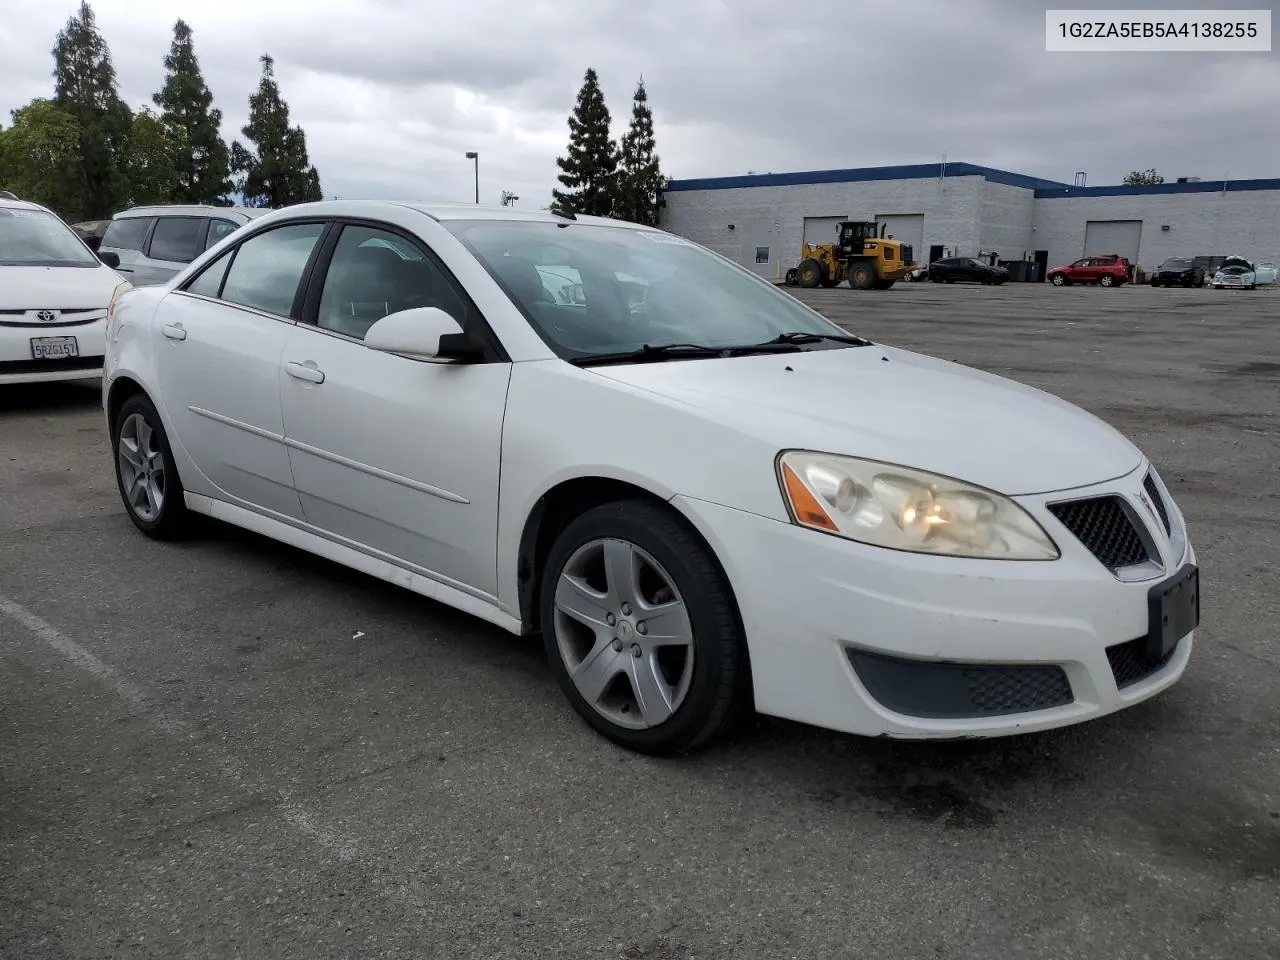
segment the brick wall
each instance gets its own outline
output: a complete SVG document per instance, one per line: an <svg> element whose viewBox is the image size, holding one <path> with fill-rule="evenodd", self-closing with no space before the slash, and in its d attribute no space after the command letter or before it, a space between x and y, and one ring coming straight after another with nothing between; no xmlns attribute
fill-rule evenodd
<svg viewBox="0 0 1280 960"><path fill-rule="evenodd" d="M661 224L663 228L713 249L745 265L754 266L754 253L762 225L779 224L771 239L769 274L796 264L802 241L803 221L806 216L841 216L868 221L881 214L924 214L924 243L916 257L927 257L930 244L942 244L960 254L978 253L984 228L1008 237L1030 229L1001 224L1000 218L1011 214L1022 217L1020 204L1001 193L988 193L983 189L995 186L978 176L965 177L752 187L727 189L675 191L666 194ZM1001 190L1033 196L1029 190L1003 186Z"/></svg>
<svg viewBox="0 0 1280 960"><path fill-rule="evenodd" d="M1252 190L1225 193L1213 192L1154 195L1042 198L1035 200L1034 247L1049 250L1051 265L1067 263L1092 251L1083 250L1086 224L1089 220L1143 220L1138 264L1148 270L1172 256L1225 255L1237 253L1250 259L1280 263L1280 191ZM1162 225L1170 225L1170 231L1162 231Z"/></svg>

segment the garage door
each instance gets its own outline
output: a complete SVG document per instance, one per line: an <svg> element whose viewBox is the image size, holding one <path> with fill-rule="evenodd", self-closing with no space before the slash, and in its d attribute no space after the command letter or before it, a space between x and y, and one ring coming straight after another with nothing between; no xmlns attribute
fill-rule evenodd
<svg viewBox="0 0 1280 960"><path fill-rule="evenodd" d="M812 245L832 243L837 242L837 234L838 226L841 222L850 219L846 216L825 216L821 217L805 217L803 238L804 242Z"/></svg>
<svg viewBox="0 0 1280 960"><path fill-rule="evenodd" d="M1093 256L1107 254L1114 254L1127 259L1131 263L1137 263L1141 237L1143 220L1092 220L1087 222L1084 248L1081 252L1081 256Z"/></svg>
<svg viewBox="0 0 1280 960"><path fill-rule="evenodd" d="M885 225L884 234L912 247L912 258L919 261L923 254L924 232L924 214L911 214L889 215L876 215L876 223Z"/></svg>

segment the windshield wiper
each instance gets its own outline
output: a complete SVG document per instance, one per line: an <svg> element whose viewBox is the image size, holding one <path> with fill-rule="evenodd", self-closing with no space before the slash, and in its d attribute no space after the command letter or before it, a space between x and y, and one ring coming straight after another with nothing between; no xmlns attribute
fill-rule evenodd
<svg viewBox="0 0 1280 960"><path fill-rule="evenodd" d="M872 345L872 341L855 335L847 334L822 334L799 331L781 333L772 340L766 342L761 345L814 343L824 341L832 341L857 346L867 346Z"/></svg>
<svg viewBox="0 0 1280 960"><path fill-rule="evenodd" d="M570 362L580 366L587 366L622 363L657 362L672 359L723 358L756 353L772 353L795 352L800 348L789 341L777 340L761 344L714 346L691 343L662 344L656 345L646 344L635 350L590 355L574 358Z"/></svg>

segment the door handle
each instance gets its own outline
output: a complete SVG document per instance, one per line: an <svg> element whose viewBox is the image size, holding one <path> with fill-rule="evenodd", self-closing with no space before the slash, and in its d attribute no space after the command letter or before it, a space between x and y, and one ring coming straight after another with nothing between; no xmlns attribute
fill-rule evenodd
<svg viewBox="0 0 1280 960"><path fill-rule="evenodd" d="M162 334L167 338L174 340L185 340L188 334L180 323L174 324L164 324L161 328Z"/></svg>
<svg viewBox="0 0 1280 960"><path fill-rule="evenodd" d="M325 379L325 374L310 362L306 364L294 362L287 362L286 368L287 373L294 378L318 384L323 383Z"/></svg>

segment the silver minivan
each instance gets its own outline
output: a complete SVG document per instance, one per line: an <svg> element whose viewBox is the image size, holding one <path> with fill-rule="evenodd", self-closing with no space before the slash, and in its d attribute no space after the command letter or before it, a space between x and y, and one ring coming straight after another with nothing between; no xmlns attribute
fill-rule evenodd
<svg viewBox="0 0 1280 960"><path fill-rule="evenodd" d="M269 212L267 208L225 207L194 205L157 205L135 207L115 214L101 241L99 253L116 253L121 265L115 269L135 286L164 284L204 251L250 221Z"/></svg>

